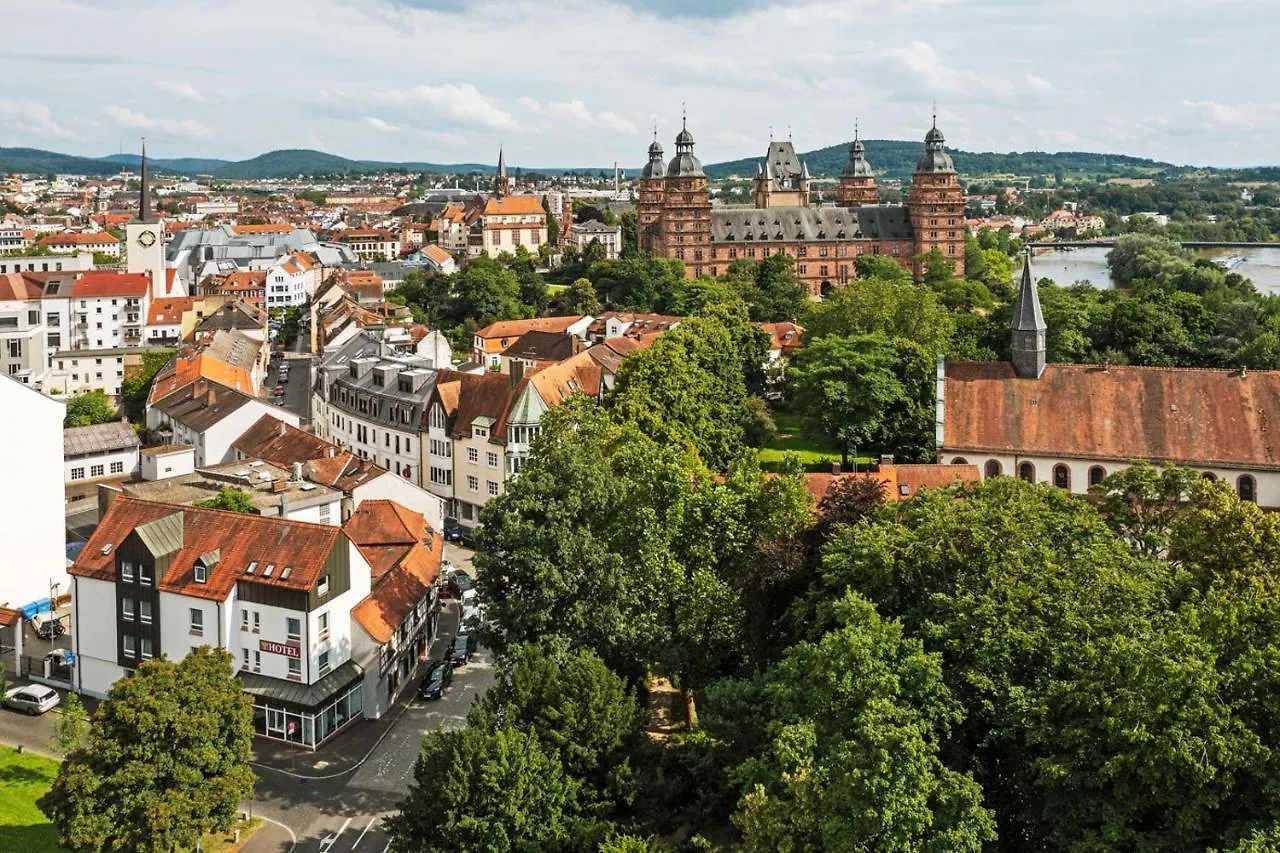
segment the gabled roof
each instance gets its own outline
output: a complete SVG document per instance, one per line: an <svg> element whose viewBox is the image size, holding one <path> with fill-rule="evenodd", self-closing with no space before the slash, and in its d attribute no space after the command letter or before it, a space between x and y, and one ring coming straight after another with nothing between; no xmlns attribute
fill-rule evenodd
<svg viewBox="0 0 1280 853"><path fill-rule="evenodd" d="M0 302L9 301L22 301L39 299L43 293L43 288L38 281L27 277L20 273L10 273L0 275Z"/></svg>
<svg viewBox="0 0 1280 853"><path fill-rule="evenodd" d="M295 229L294 225L282 223L269 223L267 224L247 224L230 226L231 231L236 235L291 234Z"/></svg>
<svg viewBox="0 0 1280 853"><path fill-rule="evenodd" d="M192 309L197 298L191 297L165 297L151 301L148 310L148 325L177 325L181 323L184 313Z"/></svg>
<svg viewBox="0 0 1280 853"><path fill-rule="evenodd" d="M156 581L160 591L224 601L240 580L297 590L310 590L323 572L328 556L345 541L343 532L335 526L306 523L256 515L145 501L122 496L115 499L69 571L74 576L106 580L115 580L116 552L120 544L135 530L144 529L156 548L177 548L166 573ZM217 560L209 569L206 583L196 583L192 572L197 559L217 552ZM267 565L275 567L270 578L262 576ZM253 574L245 574L251 562L256 564Z"/></svg>
<svg viewBox="0 0 1280 853"><path fill-rule="evenodd" d="M89 233L77 232L64 232L45 236L39 240L39 245L67 245L90 246L118 245L121 240L106 232Z"/></svg>
<svg viewBox="0 0 1280 853"><path fill-rule="evenodd" d="M254 393L252 380L248 369L230 363L213 352L205 351L192 356L177 358L158 373L149 394L149 404L157 403L202 379L245 394Z"/></svg>
<svg viewBox="0 0 1280 853"><path fill-rule="evenodd" d="M115 421L95 425L63 428L64 458L74 457L140 447L140 441L135 431L128 423Z"/></svg>
<svg viewBox="0 0 1280 853"><path fill-rule="evenodd" d="M197 432L203 432L243 406L253 402L253 398L216 382L205 380L196 380L174 393L151 404L171 418Z"/></svg>
<svg viewBox="0 0 1280 853"><path fill-rule="evenodd" d="M505 357L537 361L561 361L574 355L579 351L581 343L577 337L568 334L539 330L530 330L522 335L502 353Z"/></svg>
<svg viewBox="0 0 1280 853"><path fill-rule="evenodd" d="M513 389L510 376L487 371L480 374L463 373L453 370L439 370L433 395L439 397L450 419L449 432L455 435L471 435L472 426L477 418L490 418L495 424L491 437L501 439L505 437L505 416L520 386ZM431 403L430 398L425 409L429 410ZM521 386L529 380L521 380Z"/></svg>
<svg viewBox="0 0 1280 853"><path fill-rule="evenodd" d="M352 616L375 642L383 644L389 643L396 631L422 600L429 598L432 587L439 573L443 552L443 538L437 533L433 533L426 542L416 542L390 567L377 576L370 593L352 609Z"/></svg>
<svg viewBox="0 0 1280 853"><path fill-rule="evenodd" d="M390 500L365 500L361 504L343 526L348 536L357 546L402 544L407 545L420 541L429 534L430 529L423 515L408 509Z"/></svg>
<svg viewBox="0 0 1280 853"><path fill-rule="evenodd" d="M943 447L949 452L978 452L1071 458L1170 461L1193 465L1280 469L1280 444L1271 434L1280 420L1280 371L1250 371L1151 367L1048 364L1039 379L1020 379L1007 362L950 362L946 364Z"/></svg>
<svg viewBox="0 0 1280 853"><path fill-rule="evenodd" d="M550 407L562 402L574 393L580 392L593 397L598 396L601 388L602 374L601 366L587 352L582 352L559 363L543 368L528 376L527 380L534 387L545 404Z"/></svg>
<svg viewBox="0 0 1280 853"><path fill-rule="evenodd" d="M760 327L771 337L770 350L780 350L783 355L788 355L795 350L803 346L803 337L804 327L790 322L777 322L773 323L760 323Z"/></svg>
<svg viewBox="0 0 1280 853"><path fill-rule="evenodd" d="M77 278L73 288L73 295L78 298L107 297L141 297L147 294L151 280L145 274L95 271L84 273Z"/></svg>
<svg viewBox="0 0 1280 853"><path fill-rule="evenodd" d="M492 197L487 200L484 209L484 215L546 215L540 197L533 195L509 195L501 197Z"/></svg>
<svg viewBox="0 0 1280 853"><path fill-rule="evenodd" d="M266 413L232 443L233 448L246 456L260 459L288 469L295 462L304 463L307 477L314 482L348 492L378 477L389 473L386 469L343 450L315 435L288 424Z"/></svg>
<svg viewBox="0 0 1280 853"><path fill-rule="evenodd" d="M452 255L441 247L435 244L430 244L422 247L421 251L425 256L438 265L446 263L452 259Z"/></svg>
<svg viewBox="0 0 1280 853"><path fill-rule="evenodd" d="M582 315L562 317L549 317L501 321L494 322L476 331L475 335L484 339L507 338L517 338L529 331L535 330L565 334L571 326L583 319Z"/></svg>
<svg viewBox="0 0 1280 853"><path fill-rule="evenodd" d="M869 478L882 483L886 501L898 501L907 500L924 488L944 488L955 483L977 482L981 479L978 467L972 464L951 465L937 464L886 465L875 472L834 474L830 473L807 473L803 475L804 484L816 507L831 488L839 481L852 478Z"/></svg>

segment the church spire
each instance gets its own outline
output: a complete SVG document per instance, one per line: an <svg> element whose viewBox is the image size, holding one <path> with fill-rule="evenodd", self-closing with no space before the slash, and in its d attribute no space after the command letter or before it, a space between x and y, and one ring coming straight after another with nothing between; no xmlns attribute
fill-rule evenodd
<svg viewBox="0 0 1280 853"><path fill-rule="evenodd" d="M1011 325L1013 366L1016 375L1021 378L1037 378L1044 372L1046 360L1046 334L1047 326L1043 315L1036 285L1031 268L1032 253L1028 246L1018 295L1014 307Z"/></svg>
<svg viewBox="0 0 1280 853"><path fill-rule="evenodd" d="M497 171L494 184L494 193L499 199L509 194L511 190L511 182L507 174L503 147L500 144L500 151L497 166Z"/></svg>
<svg viewBox="0 0 1280 853"><path fill-rule="evenodd" d="M145 142L145 137L143 137L141 147L140 182L139 217L138 221L146 223L151 221L151 212L149 178L146 155Z"/></svg>

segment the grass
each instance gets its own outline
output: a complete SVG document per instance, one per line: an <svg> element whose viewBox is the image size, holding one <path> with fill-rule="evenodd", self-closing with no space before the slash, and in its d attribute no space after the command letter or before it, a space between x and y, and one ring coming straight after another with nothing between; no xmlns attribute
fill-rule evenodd
<svg viewBox="0 0 1280 853"><path fill-rule="evenodd" d="M207 833L201 840L201 847L204 853L232 853L245 845L250 837L264 824L261 818L252 818L247 821L236 820L230 829L224 832ZM238 843L234 839L234 833L236 829L240 829L240 837Z"/></svg>
<svg viewBox="0 0 1280 853"><path fill-rule="evenodd" d="M18 753L14 748L0 748L0 846L10 849L38 853L62 851L56 842L56 831L53 825L36 806L36 800L51 788L60 763L56 760L29 753Z"/></svg>
<svg viewBox="0 0 1280 853"><path fill-rule="evenodd" d="M777 431L776 437L758 451L758 459L764 471L779 471L785 457L792 455L798 457L803 468L808 471L830 471L832 463L841 462L841 454L820 445L802 434L802 420L797 413L779 411L773 413ZM877 461L871 456L858 456L855 461L860 468Z"/></svg>

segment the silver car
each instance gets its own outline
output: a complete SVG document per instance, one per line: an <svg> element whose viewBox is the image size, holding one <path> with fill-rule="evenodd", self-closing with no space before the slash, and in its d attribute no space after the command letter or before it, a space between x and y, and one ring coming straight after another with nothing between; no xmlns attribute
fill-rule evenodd
<svg viewBox="0 0 1280 853"><path fill-rule="evenodd" d="M21 687L12 688L5 693L4 703L7 707L33 715L43 714L59 704L60 700L59 694L51 688L41 685L30 685Z"/></svg>

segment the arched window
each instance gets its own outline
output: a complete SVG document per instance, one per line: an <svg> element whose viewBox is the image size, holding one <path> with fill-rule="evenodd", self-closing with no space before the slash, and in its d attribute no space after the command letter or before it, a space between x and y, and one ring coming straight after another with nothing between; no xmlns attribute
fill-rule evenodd
<svg viewBox="0 0 1280 853"><path fill-rule="evenodd" d="M1207 471L1202 473L1201 478L1205 480L1211 481L1215 481L1219 478L1212 472Z"/></svg>
<svg viewBox="0 0 1280 853"><path fill-rule="evenodd" d="M957 465L965 465L969 464L965 458L961 457L954 457L950 464Z"/></svg>
<svg viewBox="0 0 1280 853"><path fill-rule="evenodd" d="M1243 501L1256 502L1256 487L1254 478L1248 475L1242 475L1237 482L1237 490L1239 498Z"/></svg>
<svg viewBox="0 0 1280 853"><path fill-rule="evenodd" d="M1019 478L1030 483L1035 483L1035 469L1033 464L1029 462L1023 462L1018 467L1018 474Z"/></svg>
<svg viewBox="0 0 1280 853"><path fill-rule="evenodd" d="M1062 489L1070 489L1070 472L1067 466L1063 464L1054 465L1053 472L1053 482L1055 487Z"/></svg>
<svg viewBox="0 0 1280 853"><path fill-rule="evenodd" d="M1101 466L1094 466L1089 469L1088 478L1090 487L1099 485L1106 478L1106 470Z"/></svg>
<svg viewBox="0 0 1280 853"><path fill-rule="evenodd" d="M985 465L985 478L991 478L1000 476L1002 472L1002 468L1001 463L997 460L992 459L987 461Z"/></svg>

